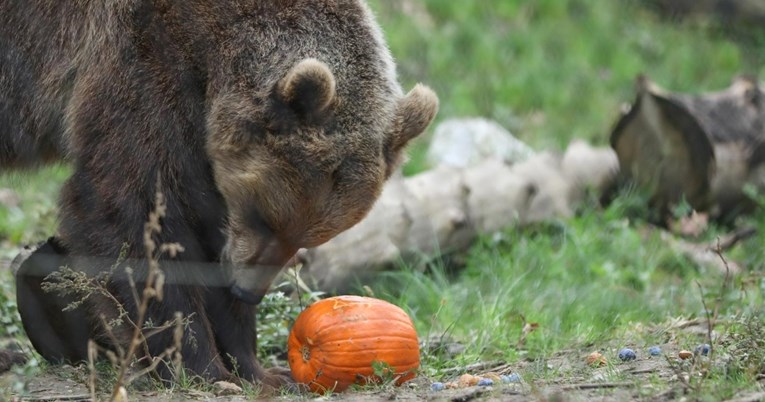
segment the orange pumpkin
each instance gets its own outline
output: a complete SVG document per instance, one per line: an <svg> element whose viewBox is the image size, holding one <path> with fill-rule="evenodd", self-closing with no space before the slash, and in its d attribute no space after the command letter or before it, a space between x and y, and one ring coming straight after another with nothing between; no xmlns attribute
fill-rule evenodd
<svg viewBox="0 0 765 402"><path fill-rule="evenodd" d="M419 364L419 349L418 338L410 317L400 308L383 300L357 296L338 296L316 302L303 311L298 317L291 331L288 341L288 359L293 378L299 383L305 384L314 392L322 394L328 391L341 392L353 384L364 384L381 380L375 374L375 366L390 368L397 385L414 378Z"/></svg>

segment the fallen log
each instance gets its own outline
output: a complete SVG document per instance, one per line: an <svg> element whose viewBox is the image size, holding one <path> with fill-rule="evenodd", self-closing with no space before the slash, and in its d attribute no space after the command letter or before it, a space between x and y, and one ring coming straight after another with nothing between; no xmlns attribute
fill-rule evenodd
<svg viewBox="0 0 765 402"><path fill-rule="evenodd" d="M466 249L479 234L488 234L512 225L521 225L555 217L569 217L587 185L602 188L617 171L616 157L610 149L595 149L581 142L574 142L563 156L548 152L538 154L523 162L511 165L495 159L490 159L476 165L463 168L441 166L413 177L398 177L387 184L382 195L369 215L360 223L324 245L308 250L300 256L302 279L313 289L334 292L342 292L355 284L356 280L403 262L420 262L424 256L432 257Z"/></svg>
<svg viewBox="0 0 765 402"><path fill-rule="evenodd" d="M758 81L749 77L736 77L729 88L722 91L695 95L668 92L646 78L642 76L637 79L637 98L615 125L610 138L611 144L618 157L620 168L620 181L633 181L650 194L651 203L665 219L676 204L686 200L696 211L708 211L713 218L728 220L743 212L750 211L755 204L744 193L745 185L750 184L760 189L765 188L765 171L762 166L765 159L765 95Z"/></svg>

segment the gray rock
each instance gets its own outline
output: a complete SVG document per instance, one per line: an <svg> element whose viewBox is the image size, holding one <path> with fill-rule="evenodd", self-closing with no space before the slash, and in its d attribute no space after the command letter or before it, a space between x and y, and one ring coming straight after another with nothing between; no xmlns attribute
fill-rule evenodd
<svg viewBox="0 0 765 402"><path fill-rule="evenodd" d="M214 391L215 395L220 396L229 396L234 395L241 394L243 391L241 387L233 383L225 381L218 381L213 384L215 389Z"/></svg>
<svg viewBox="0 0 765 402"><path fill-rule="evenodd" d="M462 119L449 119L440 124L436 128L427 153L428 164L432 167L443 165L458 167L464 167L471 166L484 161L489 158L496 158L501 159L508 163L514 163L524 161L534 155L534 151L526 144L514 137L511 133L494 121L481 118L464 118Z"/></svg>

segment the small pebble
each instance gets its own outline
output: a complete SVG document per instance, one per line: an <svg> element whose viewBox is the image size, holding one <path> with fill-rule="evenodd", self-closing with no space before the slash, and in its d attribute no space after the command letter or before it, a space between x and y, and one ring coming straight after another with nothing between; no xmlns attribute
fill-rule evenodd
<svg viewBox="0 0 765 402"><path fill-rule="evenodd" d="M709 344L701 344L696 347L695 352L697 354L698 354L706 356L709 354L711 347Z"/></svg>
<svg viewBox="0 0 765 402"><path fill-rule="evenodd" d="M596 367L604 366L607 363L605 358L601 353L597 352L593 352L587 356L586 360L587 364Z"/></svg>
<svg viewBox="0 0 765 402"><path fill-rule="evenodd" d="M445 389L446 387L444 383L440 382L435 382L431 384L431 390L434 391L441 391Z"/></svg>
<svg viewBox="0 0 765 402"><path fill-rule="evenodd" d="M485 386L490 386L494 385L494 381L490 379L486 378L483 378L479 380L477 384L478 386L482 386L487 387Z"/></svg>
<svg viewBox="0 0 765 402"><path fill-rule="evenodd" d="M653 346L649 348L649 354L652 356L659 356L662 352L660 347L658 346Z"/></svg>
<svg viewBox="0 0 765 402"><path fill-rule="evenodd" d="M680 350L682 351L678 352L678 357L681 359L685 360L691 358L693 355L693 353L689 351L685 350Z"/></svg>
<svg viewBox="0 0 765 402"><path fill-rule="evenodd" d="M631 349L627 348L624 348L620 350L618 354L618 358L623 361L628 361L635 360L636 356L635 352Z"/></svg>
<svg viewBox="0 0 765 402"><path fill-rule="evenodd" d="M510 375L502 375L501 377L501 381L505 383L519 383L521 382L521 378L519 374L515 373L511 373Z"/></svg>
<svg viewBox="0 0 765 402"><path fill-rule="evenodd" d="M214 392L216 396L228 396L241 394L244 390L236 384L230 382L224 381L218 381L214 383L213 382Z"/></svg>

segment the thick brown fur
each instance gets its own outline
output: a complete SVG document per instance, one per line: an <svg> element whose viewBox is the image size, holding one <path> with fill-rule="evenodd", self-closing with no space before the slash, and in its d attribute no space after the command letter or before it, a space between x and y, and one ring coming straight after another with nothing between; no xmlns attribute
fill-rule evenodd
<svg viewBox="0 0 765 402"><path fill-rule="evenodd" d="M242 378L276 386L290 380L282 371L264 371L256 360L254 309L273 278L298 248L319 245L362 219L375 201L407 142L424 130L436 113L437 97L421 85L405 96L396 81L394 65L371 13L360 0L241 0L215 1L119 0L113 1L8 0L0 2L0 169L30 168L52 160L67 159L74 171L61 192L59 232L23 264L17 275L19 307L27 333L38 352L51 361L84 361L87 337L110 347L97 318L110 307L92 300L74 312L59 311L69 300L39 290L43 277L63 264L95 273L111 266L125 244L128 259L143 258L143 226L159 189L164 194L168 208L157 241L181 243L186 251L162 266L168 270L163 302L150 305L149 319L156 324L172 319L176 310L193 319L182 352L186 368L211 380L232 379L234 367ZM131 315L137 307L125 276L118 269L108 286ZM172 343L172 333L149 337L149 354L157 355ZM158 373L167 380L173 375L163 366Z"/></svg>

